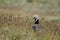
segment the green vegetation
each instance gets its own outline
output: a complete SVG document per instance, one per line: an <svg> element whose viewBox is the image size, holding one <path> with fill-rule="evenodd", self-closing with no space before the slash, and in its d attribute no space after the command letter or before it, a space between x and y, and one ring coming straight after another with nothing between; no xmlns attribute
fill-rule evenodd
<svg viewBox="0 0 60 40"><path fill-rule="evenodd" d="M34 1L32 0L27 0L27 2L31 3L32 2Z"/></svg>
<svg viewBox="0 0 60 40"><path fill-rule="evenodd" d="M6 4L7 1L10 2L14 2L12 3L16 2L14 3L18 2L16 3L21 2L25 2L23 1L30 3L34 2L41 3L49 3L47 2L52 3L53 2L54 3L58 3L59 2L60 4L60 0L5 0L0 0L0 3L4 3L5 2Z"/></svg>
<svg viewBox="0 0 60 40"><path fill-rule="evenodd" d="M0 3L4 3L4 0L0 0Z"/></svg>

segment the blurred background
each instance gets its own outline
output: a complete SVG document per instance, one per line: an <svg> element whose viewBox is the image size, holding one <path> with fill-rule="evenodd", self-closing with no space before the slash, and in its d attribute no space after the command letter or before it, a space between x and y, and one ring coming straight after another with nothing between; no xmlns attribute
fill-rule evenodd
<svg viewBox="0 0 60 40"><path fill-rule="evenodd" d="M0 0L0 40L60 40L60 0ZM33 30L32 26L34 25L34 21L33 17L34 15L38 15L39 17L39 25L36 26L40 26L39 27L36 32Z"/></svg>
<svg viewBox="0 0 60 40"><path fill-rule="evenodd" d="M0 8L1 6L6 7L10 7L14 8L15 7L19 9L19 8L24 10L27 11L36 13L37 12L47 13L50 12L56 13L60 13L60 0L0 0Z"/></svg>

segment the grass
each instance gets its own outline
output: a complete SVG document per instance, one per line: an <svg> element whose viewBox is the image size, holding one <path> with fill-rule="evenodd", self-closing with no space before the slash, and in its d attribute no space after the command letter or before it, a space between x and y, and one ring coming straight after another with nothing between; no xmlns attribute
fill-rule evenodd
<svg viewBox="0 0 60 40"><path fill-rule="evenodd" d="M4 0L0 0L0 3L4 3Z"/></svg>
<svg viewBox="0 0 60 40"><path fill-rule="evenodd" d="M10 3L18 3L20 1L20 2L24 2L28 3L26 2L31 3L29 2L34 3L32 2L39 3L44 3L42 4L47 3L49 3L47 2L52 3L52 1L54 5L54 1L56 1L57 4L57 2L60 3L60 1L59 0L0 0L0 3L6 3L8 1Z"/></svg>
<svg viewBox="0 0 60 40"><path fill-rule="evenodd" d="M33 2L33 0L27 0L27 2Z"/></svg>
<svg viewBox="0 0 60 40"><path fill-rule="evenodd" d="M55 21L48 21L48 20L44 20L47 19L50 16L46 15L46 16L43 15L42 14L39 14L37 13L39 15L40 18L40 15L41 15L42 18L41 17L40 23L42 27L45 29L44 31L46 31L44 33L43 32L40 33L40 32L37 31L37 32L35 32L33 31L32 26L33 25L33 21L32 20L33 20L33 17L32 17L34 14L22 10L18 10L18 9L0 9L1 11L0 11L0 40L60 40L60 21L59 20L55 20ZM51 16L51 15L50 15ZM44 17L43 17L44 16ZM47 17L46 17L47 16ZM58 17L59 17L59 16Z"/></svg>

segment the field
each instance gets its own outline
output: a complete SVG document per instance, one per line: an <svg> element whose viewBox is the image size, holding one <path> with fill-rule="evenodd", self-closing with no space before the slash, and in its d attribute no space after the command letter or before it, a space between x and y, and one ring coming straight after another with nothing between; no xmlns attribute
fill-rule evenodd
<svg viewBox="0 0 60 40"><path fill-rule="evenodd" d="M60 0L0 0L0 40L60 40ZM33 14L34 15L38 15L40 20L39 23L40 23L39 26L38 30L35 32L32 27L34 24Z"/></svg>
<svg viewBox="0 0 60 40"><path fill-rule="evenodd" d="M33 15L36 15L34 13L23 11L25 10L16 9L10 8L12 9L6 8L7 9L3 8L0 8L0 40L60 40L60 21L59 17L60 17L58 13L58 15L54 14L53 15L49 14L43 15L43 13L37 13L38 16L39 14L40 20L40 25L44 28L36 32L33 31L32 27L34 24L32 23L34 23L33 19ZM45 32L38 32L42 30Z"/></svg>

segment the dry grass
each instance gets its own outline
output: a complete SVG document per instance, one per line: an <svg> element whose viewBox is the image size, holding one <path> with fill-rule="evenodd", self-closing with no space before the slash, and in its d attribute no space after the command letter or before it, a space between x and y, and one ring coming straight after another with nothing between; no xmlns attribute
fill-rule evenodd
<svg viewBox="0 0 60 40"><path fill-rule="evenodd" d="M34 14L21 10L15 9L0 9L0 40L60 40L60 19L58 20L54 20L52 21L44 20L48 18L48 16L47 15L37 14L41 17L40 24L45 30L44 29L45 32L41 34L39 33L41 32L34 32L32 28L33 22L32 20L34 19L32 17ZM46 18L46 16L47 16L47 17ZM58 15L58 17L59 17L59 16Z"/></svg>

